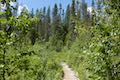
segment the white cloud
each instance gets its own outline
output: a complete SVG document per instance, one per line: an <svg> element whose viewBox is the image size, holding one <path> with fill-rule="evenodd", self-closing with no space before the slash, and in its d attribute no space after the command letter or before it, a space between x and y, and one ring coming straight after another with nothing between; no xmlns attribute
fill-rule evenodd
<svg viewBox="0 0 120 80"><path fill-rule="evenodd" d="M0 3L1 10L3 10L3 12L6 8L6 4L2 5L4 4ZM17 4L14 2L10 2L11 7L12 6L15 6Z"/></svg>
<svg viewBox="0 0 120 80"><path fill-rule="evenodd" d="M4 4L0 3L0 11L5 11L6 9L6 4ZM17 4L14 2L10 2L11 7L12 6L15 6Z"/></svg>
<svg viewBox="0 0 120 80"><path fill-rule="evenodd" d="M16 4L16 2L10 2L11 7L12 6L15 6Z"/></svg>
<svg viewBox="0 0 120 80"><path fill-rule="evenodd" d="M3 5L1 2L0 5L0 11L5 11L6 7L6 5Z"/></svg>
<svg viewBox="0 0 120 80"><path fill-rule="evenodd" d="M20 13L21 13L23 8L25 8L23 6L19 5L18 8L18 15L20 15Z"/></svg>
<svg viewBox="0 0 120 80"><path fill-rule="evenodd" d="M20 15L24 7L29 11L28 6L24 4L18 4L18 7L17 14ZM6 9L6 5L3 5L1 2L0 4L0 11L3 11L3 13ZM16 2L10 2L10 5L15 7L17 4Z"/></svg>
<svg viewBox="0 0 120 80"><path fill-rule="evenodd" d="M92 11L92 7L88 7L87 10L88 11L91 13Z"/></svg>
<svg viewBox="0 0 120 80"><path fill-rule="evenodd" d="M27 6L28 5L22 4L21 3L18 7L18 13L17 11L18 15L20 15L24 7L28 10L29 10Z"/></svg>

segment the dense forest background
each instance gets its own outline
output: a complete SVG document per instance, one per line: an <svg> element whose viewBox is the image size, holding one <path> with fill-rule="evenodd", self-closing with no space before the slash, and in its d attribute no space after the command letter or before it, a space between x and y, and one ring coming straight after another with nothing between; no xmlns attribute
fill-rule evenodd
<svg viewBox="0 0 120 80"><path fill-rule="evenodd" d="M63 73L62 68L60 64L61 62L65 62L70 65L70 67L74 69L78 76L80 80L120 80L120 0L92 0L91 4L92 8L92 11L88 10L87 4L84 0L78 1L80 0L72 0L72 4L69 4L64 10L62 7L62 3L58 5L56 3L51 11L50 6L46 8L46 7L35 10L33 10L30 12L24 7L20 15L17 14L18 5L17 0L0 0L0 5L5 6L5 10L0 9L0 80L62 80ZM10 5L10 2L16 2L16 7Z"/></svg>

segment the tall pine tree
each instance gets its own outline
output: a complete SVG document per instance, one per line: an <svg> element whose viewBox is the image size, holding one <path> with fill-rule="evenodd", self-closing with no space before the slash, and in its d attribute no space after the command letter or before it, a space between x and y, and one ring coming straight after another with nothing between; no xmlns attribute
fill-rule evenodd
<svg viewBox="0 0 120 80"><path fill-rule="evenodd" d="M50 6L49 6L47 11L46 18L46 24L45 28L46 26L45 30L46 28L45 33L45 41L48 41L51 34L51 30L50 32L51 28L51 21L50 10Z"/></svg>

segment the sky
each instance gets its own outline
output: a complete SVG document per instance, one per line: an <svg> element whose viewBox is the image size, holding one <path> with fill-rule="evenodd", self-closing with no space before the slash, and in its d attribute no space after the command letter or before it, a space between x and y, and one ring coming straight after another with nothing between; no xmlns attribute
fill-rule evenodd
<svg viewBox="0 0 120 80"><path fill-rule="evenodd" d="M69 3L70 5L72 1L73 0L18 0L19 3L27 7L29 10L30 12L32 9L32 7L35 11L38 7L39 10L41 8L50 6L52 9L54 5L56 2L57 4L61 3L63 8L65 9ZM88 7L92 6L91 5L91 0L86 0L87 4L88 2Z"/></svg>

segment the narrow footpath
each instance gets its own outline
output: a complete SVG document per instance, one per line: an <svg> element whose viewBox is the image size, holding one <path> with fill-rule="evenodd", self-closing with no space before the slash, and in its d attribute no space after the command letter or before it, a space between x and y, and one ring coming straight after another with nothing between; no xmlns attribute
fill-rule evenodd
<svg viewBox="0 0 120 80"><path fill-rule="evenodd" d="M61 64L63 68L64 74L63 80L79 80L76 75L74 71L73 72L71 68L69 68L69 67L66 63L62 62Z"/></svg>

